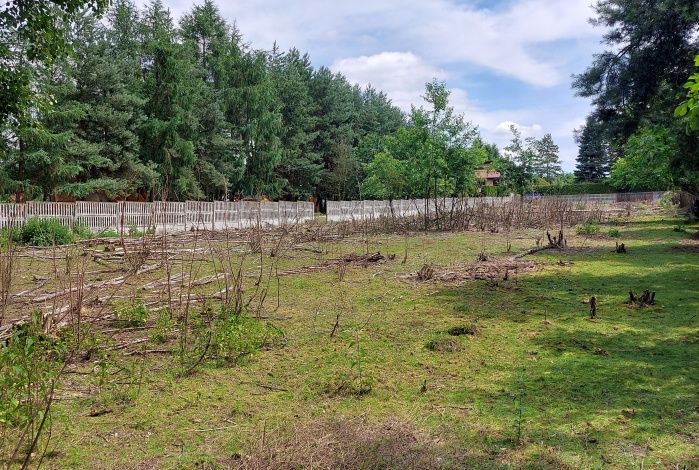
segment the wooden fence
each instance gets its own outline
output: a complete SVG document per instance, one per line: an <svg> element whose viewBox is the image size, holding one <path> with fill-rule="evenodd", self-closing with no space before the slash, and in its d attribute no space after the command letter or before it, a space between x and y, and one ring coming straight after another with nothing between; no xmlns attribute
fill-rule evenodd
<svg viewBox="0 0 699 470"><path fill-rule="evenodd" d="M436 200L431 200L427 206L424 199L384 201L327 201L327 221L335 222L367 219L390 216L400 217L424 215L425 211L435 212L435 204L441 212L481 205L499 206L519 200L519 196L512 195L508 197L451 198L441 198ZM633 202L649 200L658 201L665 192L645 192L643 193L625 193L553 196L526 196L524 200L537 199L548 199L564 201L575 204L606 204L624 202Z"/></svg>
<svg viewBox="0 0 699 470"><path fill-rule="evenodd" d="M71 228L77 225L84 226L94 233L110 230L127 233L131 230L145 231L154 229L158 234L167 231L184 231L192 228L213 230L245 228L257 225L280 226L304 222L314 218L313 202L259 202L251 201L229 202L202 202L198 201L176 202L81 202L73 203L33 202L22 204L0 204L0 227L23 224L29 219L54 219Z"/></svg>
<svg viewBox="0 0 699 470"><path fill-rule="evenodd" d="M500 205L514 200L514 196L504 197L460 198L441 198L436 200L430 200L427 207L425 199L382 201L327 201L327 221L335 222L392 216L398 217L421 216L427 211L434 212L436 206L441 211L448 211L454 208L473 207L477 204L491 204Z"/></svg>

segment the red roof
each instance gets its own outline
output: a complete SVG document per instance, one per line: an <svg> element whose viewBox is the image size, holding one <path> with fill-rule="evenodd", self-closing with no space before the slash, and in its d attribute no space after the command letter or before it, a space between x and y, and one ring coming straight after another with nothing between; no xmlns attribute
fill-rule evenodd
<svg viewBox="0 0 699 470"><path fill-rule="evenodd" d="M500 178L501 174L499 172L495 171L480 171L476 173L476 177L480 179L491 179Z"/></svg>

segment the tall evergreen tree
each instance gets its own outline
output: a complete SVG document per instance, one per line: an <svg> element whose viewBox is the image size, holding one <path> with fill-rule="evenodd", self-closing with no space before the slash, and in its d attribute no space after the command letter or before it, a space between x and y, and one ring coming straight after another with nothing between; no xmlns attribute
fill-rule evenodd
<svg viewBox="0 0 699 470"><path fill-rule="evenodd" d="M547 133L540 139L536 140L534 147L536 155L535 174L550 183L558 176L562 174L561 162L559 156L559 148L553 140L551 134Z"/></svg>
<svg viewBox="0 0 699 470"><path fill-rule="evenodd" d="M194 6L191 11L183 16L180 22L181 35L194 63L195 72L199 79L195 80L194 87L195 102L194 113L199 126L193 139L196 162L194 169L196 178L208 199L228 199L240 184L244 170L244 160L241 153L242 142L234 136L233 124L226 119L226 97L232 71L232 59L237 56L236 44L232 42L233 32L211 0L206 0L203 5Z"/></svg>
<svg viewBox="0 0 699 470"><path fill-rule="evenodd" d="M608 145L605 139L603 125L593 113L586 119L586 123L580 128L574 131L574 137L579 149L576 159L576 167L574 174L578 181L595 182L600 181L608 175L611 167L609 151Z"/></svg>
<svg viewBox="0 0 699 470"><path fill-rule="evenodd" d="M88 19L76 23L75 38L76 48L73 61L64 73L71 78L66 83L67 91L56 107L77 110L73 114L73 121L68 125L75 136L67 151L78 170L72 179L58 188L60 192L80 198L94 192L102 193L109 198L124 197L140 189L149 189L155 177L153 169L145 166L139 158L140 148L137 131L144 119L142 112L144 100L139 97L140 82L137 78L134 51L120 51L116 34L94 20Z"/></svg>
<svg viewBox="0 0 699 470"><path fill-rule="evenodd" d="M334 73L324 66L313 73L309 88L310 93L317 107L315 115L317 119L316 129L318 133L313 143L314 151L320 155L324 170L318 189L319 197L342 200L358 196L358 182L356 177L359 166L353 151L358 140L353 127L358 114L358 103L352 87L343 75Z"/></svg>
<svg viewBox="0 0 699 470"><path fill-rule="evenodd" d="M142 65L145 77L144 82L145 112L147 119L140 127L142 159L156 165L160 176L160 194L152 193L153 198L165 197L180 200L188 198L197 198L202 195L195 178L193 168L196 162L193 143L194 131L197 125L194 119L194 81L193 68L184 47L176 41L175 29L169 11L164 8L160 0L153 0L147 7L142 17Z"/></svg>
<svg viewBox="0 0 699 470"><path fill-rule="evenodd" d="M285 180L282 196L292 199L306 199L313 195L317 186L321 180L323 168L319 153L313 148L313 142L319 135L315 129L318 121L317 110L318 106L313 100L310 93L310 82L313 75L313 71L308 54L301 55L297 49L292 49L286 54L279 54L275 46L269 59L270 71L275 84L283 125L280 144L282 149L282 155L278 175Z"/></svg>
<svg viewBox="0 0 699 470"><path fill-rule="evenodd" d="M608 28L603 40L610 49L594 56L592 65L583 73L575 77L573 87L578 95L592 98L594 118L604 125L600 129L591 126L590 131L601 131L608 146L606 169L597 173L606 173L613 160L623 155L626 142L641 126L664 125L684 93L682 87L692 67L692 59L699 49L699 37L696 33L699 22L699 10L696 0L597 0L594 6L596 17L591 20L593 24ZM673 153L673 163L679 167L689 165L693 168L699 168L699 160L692 148L696 142L690 142L678 133L675 137L677 151ZM589 160L583 163L588 166L594 160Z"/></svg>

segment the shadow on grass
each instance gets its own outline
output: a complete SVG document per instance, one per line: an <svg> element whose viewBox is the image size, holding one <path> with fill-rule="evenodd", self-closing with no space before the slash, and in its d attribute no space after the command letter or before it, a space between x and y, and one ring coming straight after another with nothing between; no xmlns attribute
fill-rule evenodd
<svg viewBox="0 0 699 470"><path fill-rule="evenodd" d="M603 256L615 257L607 270L604 258L596 253L576 260L574 266L556 267L512 281L471 283L455 289L443 289L438 296L445 303L464 303L472 307L456 305L454 311L468 318L478 316L489 319L491 330L508 333L507 345L492 344L514 357L498 364L499 391L470 388L463 399L479 403L483 413L502 423L512 423L515 418L513 402L523 388L523 403L529 414L526 420L526 436L555 447L563 454L580 454L590 460L580 468L588 468L589 462L635 465L648 453L648 442L673 442L678 449L666 457L674 465L696 467L699 463L696 453L696 437L699 433L699 361L699 294L694 288L699 280L699 257L689 258L665 245L653 245L645 243L633 255L618 258L612 253ZM657 291L656 306L635 308L625 304L630 288L637 294L646 289ZM590 321L588 306L580 302L592 295L599 298L598 318ZM522 468L535 463L533 459L524 458ZM549 467L564 468L563 461ZM540 315L549 311L549 321Z"/></svg>

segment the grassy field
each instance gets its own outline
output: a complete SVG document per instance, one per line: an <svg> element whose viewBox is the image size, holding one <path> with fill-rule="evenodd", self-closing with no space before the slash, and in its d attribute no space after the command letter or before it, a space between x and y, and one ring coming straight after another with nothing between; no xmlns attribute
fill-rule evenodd
<svg viewBox="0 0 699 470"><path fill-rule="evenodd" d="M123 273L114 267L130 257L113 260L113 242L99 240L67 249L24 252L14 260L16 292L28 290L43 278L51 280L31 295L87 284L80 303L83 326L63 335L77 345L57 383L52 411L51 438L41 465L47 468L494 468L699 468L699 248L698 225L662 212L624 217L589 228L565 228L566 248L542 250L514 259L516 255L543 243L545 231L384 234L363 232L322 236L320 227L304 227L300 234L250 235L234 240L187 234L159 268L129 277L120 285L103 284ZM212 294L221 290L223 280L206 278L226 270L230 285L238 285L241 299L222 310ZM629 290L639 295L645 290L656 292L654 305L629 305ZM7 318L17 318L31 306L56 300L23 301L7 309ZM132 260L141 252L140 269L159 256L156 242L144 253L131 246ZM590 297L597 300L597 318L590 318ZM624 243L627 253L615 253L616 242Z"/></svg>

